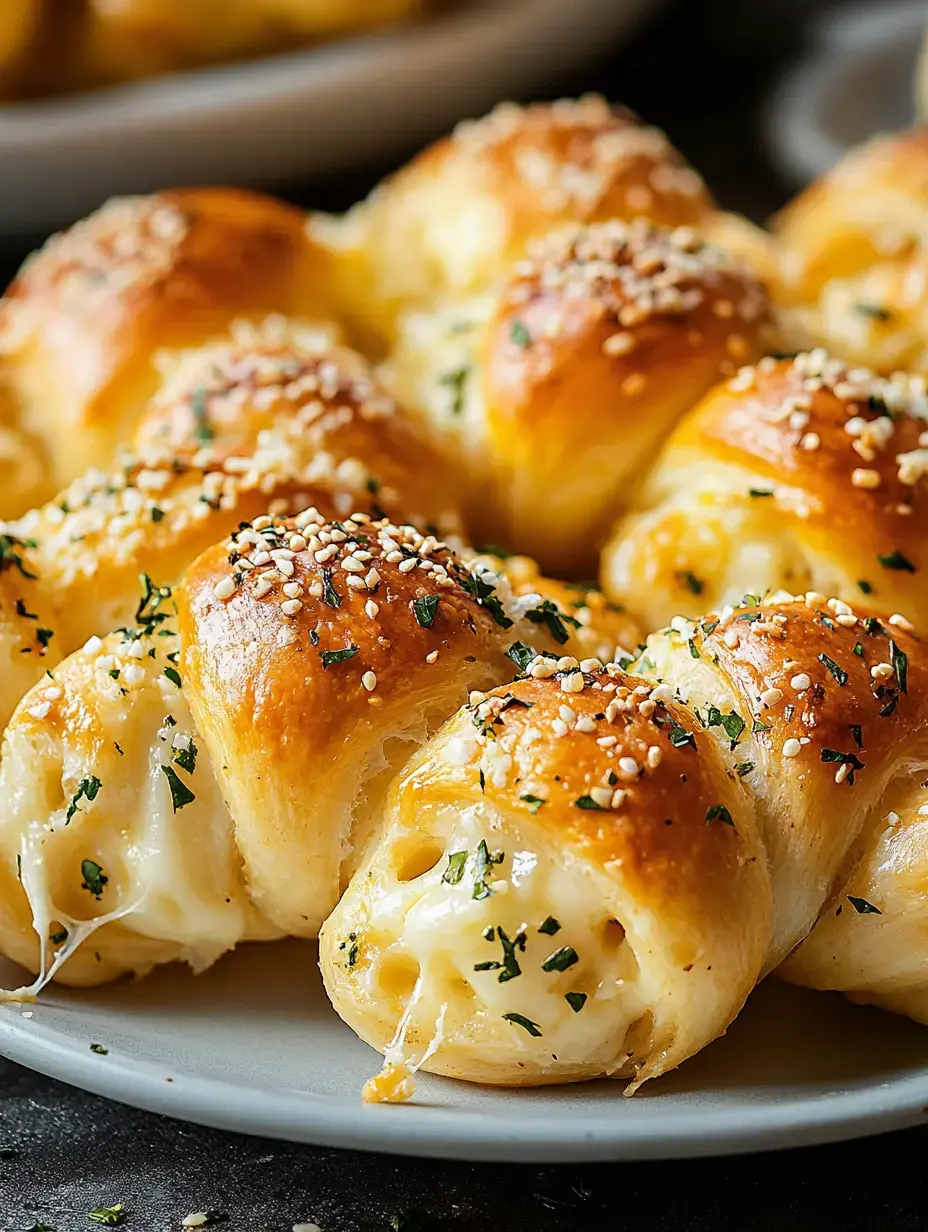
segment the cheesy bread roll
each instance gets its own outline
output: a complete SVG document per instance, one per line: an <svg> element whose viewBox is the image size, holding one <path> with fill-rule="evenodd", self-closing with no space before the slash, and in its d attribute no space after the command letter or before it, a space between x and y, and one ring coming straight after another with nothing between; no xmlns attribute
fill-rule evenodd
<svg viewBox="0 0 928 1232"><path fill-rule="evenodd" d="M0 682L0 721L5 723L23 692L46 670L49 647L59 656L77 649L89 636L131 623L137 603L140 572L171 586L197 555L244 522L269 510L297 513L311 503L333 518L366 508L453 530L458 526L452 482L412 422L374 380L361 357L342 348L312 347L307 341L239 328L237 340L225 340L181 355L144 413L136 434L137 454L123 453L114 467L90 471L45 506L31 512L10 527L6 594L0 594L0 646L18 666ZM34 640L42 626L45 646Z"/></svg>
<svg viewBox="0 0 928 1232"><path fill-rule="evenodd" d="M746 593L762 594L781 588L796 592L813 590L849 601L866 601L885 613L901 611L920 619L928 613L928 406L923 378L900 376L885 381L868 370L850 368L819 350L787 360L765 359L713 390L679 425L635 499L631 512L619 521L603 554L601 577L606 593L624 602L646 627L653 628L680 612L691 613L735 603Z"/></svg>
<svg viewBox="0 0 928 1232"><path fill-rule="evenodd" d="M659 130L643 125L635 116L591 94L580 99L522 107L503 103L481 120L460 124L452 135L430 147L340 219L318 215L310 222L310 235L331 254L331 277L358 328L383 341L391 337L396 314L402 309L427 306L439 299L479 292L498 279L524 251L527 241L562 224L643 217L668 227L697 224L711 209L711 199L702 181Z"/></svg>
<svg viewBox="0 0 928 1232"><path fill-rule="evenodd" d="M254 899L279 927L298 935L314 936L379 826L382 797L391 776L417 745L466 699L469 690L497 684L513 673L508 647L525 644L535 627L523 614L535 605L532 597L516 599L504 578L478 567L472 573L436 537L361 514L330 524L313 510L293 520L264 518L202 556L186 574L180 593L180 625L184 646L182 667L196 724L216 766L236 822L236 833Z"/></svg>
<svg viewBox="0 0 928 1232"><path fill-rule="evenodd" d="M838 601L810 595L725 612L655 633L629 676L617 666L538 656L518 683L477 696L408 763L386 799L383 832L322 931L321 958L327 990L341 1016L366 1040L385 1052L387 1068L367 1089L368 1098L403 1099L411 1094L411 1072L419 1067L476 1081L519 1086L609 1075L632 1077L630 1089L678 1064L725 1030L757 978L777 965L809 932L903 781L926 797L909 772L928 741L928 675L921 646L901 617L889 626ZM905 875L893 879L899 895L911 893Z"/></svg>
<svg viewBox="0 0 928 1232"><path fill-rule="evenodd" d="M6 995L34 996L49 978L92 984L177 959L202 969L239 941L292 933L312 937L377 830L384 791L397 766L476 688L507 679L528 650L522 638L538 633L540 644L551 646L558 609L533 592L517 597L506 579L475 561L466 565L435 537L361 513L330 522L314 508L290 519L262 514L197 560L177 592L146 579L132 623L107 638L93 637L23 698L7 727L0 777L9 794L0 810L0 950L37 974L34 984Z"/></svg>
<svg viewBox="0 0 928 1232"><path fill-rule="evenodd" d="M888 373L898 368L924 371L928 365L928 153L928 128L918 127L895 135L878 137L860 146L798 196L775 220L781 267L778 298L785 308L783 325L799 346L824 345L846 360Z"/></svg>
<svg viewBox="0 0 928 1232"><path fill-rule="evenodd" d="M296 316L319 313L310 253L299 211L271 198L231 189L177 189L151 196L113 200L68 231L53 237L27 261L0 302L0 383L22 429L39 437L47 453L49 495L91 466L108 466L116 445L129 439L142 409L160 382L151 358L158 349L195 346L223 332L235 318L260 319L273 312Z"/></svg>
<svg viewBox="0 0 928 1232"><path fill-rule="evenodd" d="M465 468L465 517L473 538L501 543L537 558L546 570L588 577L595 568L598 545L616 511L626 506L643 468L674 423L720 375L761 354L768 304L761 284L720 250L702 243L688 227L669 231L639 220L630 224L617 221L566 230L534 245L498 295L439 312L406 316L385 378L402 403L420 411L442 449Z"/></svg>

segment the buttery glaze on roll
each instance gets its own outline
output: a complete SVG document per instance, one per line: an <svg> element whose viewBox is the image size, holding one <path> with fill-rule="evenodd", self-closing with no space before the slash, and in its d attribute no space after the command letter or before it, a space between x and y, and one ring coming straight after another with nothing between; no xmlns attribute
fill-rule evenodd
<svg viewBox="0 0 928 1232"><path fill-rule="evenodd" d="M472 536L534 555L549 572L585 575L595 568L598 543L670 427L721 375L762 354L768 306L762 284L720 250L701 242L689 227L668 231L639 220L629 224L617 221L565 229L533 245L498 295L405 317L385 377L399 399L426 419L440 448L464 465L465 512Z"/></svg>
<svg viewBox="0 0 928 1232"><path fill-rule="evenodd" d="M144 413L135 439L140 452L122 455L112 468L91 470L46 505L23 516L0 540L0 651L14 666L0 681L0 722L5 723L22 694L57 658L78 648L89 637L132 622L138 599L138 576L142 572L170 586L197 555L244 522L268 511L296 512L312 504L334 518L365 507L453 530L458 526L451 480L414 425L375 382L361 357L344 349L311 347L306 339L238 329L238 339L218 342L184 354Z"/></svg>
<svg viewBox="0 0 928 1232"><path fill-rule="evenodd" d="M752 985L808 934L832 895L856 893L847 875L901 790L928 801L922 782L928 762L928 674L921 645L901 615L886 623L811 593L686 621L651 636L632 676L613 665L536 657L523 680L473 700L408 763L387 797L382 833L322 931L321 960L326 987L337 1010L361 1037L386 1053L385 1071L367 1087L368 1099L408 1099L416 1068L506 1086L558 1082L609 1074L635 1078L629 1090L674 1066L726 1030ZM922 910L910 879L898 877L899 910ZM923 976L924 964L901 945L894 961Z"/></svg>
<svg viewBox="0 0 928 1232"><path fill-rule="evenodd" d="M0 386L17 424L40 439L47 457L47 496L91 466L109 465L116 445L129 439L139 415L159 384L152 357L157 350L194 346L222 333L235 318L260 319L273 312L294 316L319 314L319 295L311 273L312 253L299 211L272 198L233 189L176 189L146 197L115 199L62 234L56 235L28 259L0 302Z"/></svg>
<svg viewBox="0 0 928 1232"><path fill-rule="evenodd" d="M527 241L563 223L644 217L668 227L697 224L711 211L711 201L703 182L659 130L644 125L631 113L593 96L523 107L504 103L480 120L460 124L451 136L439 141L386 181L341 219L318 215L311 221L310 235L332 255L331 277L359 327L389 338L396 314L403 308L426 306L443 297L474 294L498 279L523 252Z"/></svg>
<svg viewBox="0 0 928 1232"><path fill-rule="evenodd" d="M877 137L852 150L840 163L802 192L774 221L781 266L778 297L785 307L783 325L800 345L823 344L851 363L865 364L887 374L897 369L927 371L928 359L928 128L921 126L894 135Z"/></svg>
<svg viewBox="0 0 928 1232"><path fill-rule="evenodd" d="M538 1085L611 1075L644 1080L678 1064L723 1031L750 991L763 962L770 921L769 880L749 801L726 775L720 751L671 692L596 662L537 658L528 667L529 678L475 698L408 763L389 793L381 835L322 931L320 955L326 988L337 1011L363 1039L385 1052L387 1069L366 1091L367 1098L406 1098L411 1092L410 1071L418 1068L486 1084Z"/></svg>
<svg viewBox="0 0 928 1232"><path fill-rule="evenodd" d="M765 359L715 389L678 425L636 498L631 512L618 522L603 555L601 573L604 591L625 603L648 629L664 623L680 611L691 613L735 603L745 593L811 589L852 602L863 601L888 614L900 610L920 620L928 615L928 402L924 378L899 375L885 381L867 370L853 369L819 350L787 360Z"/></svg>
<svg viewBox="0 0 928 1232"><path fill-rule="evenodd" d="M180 629L184 640L183 671L195 720L215 765L235 819L237 837L254 901L281 929L300 935L314 936L379 826L383 795L396 768L476 689L499 683L513 674L508 648L519 658L527 641L545 629L530 617L539 606L537 594L515 598L504 578L478 567L472 572L436 537L361 514L329 524L312 511L294 520L263 518L199 559L185 577L179 600ZM542 621L557 614L543 609Z"/></svg>

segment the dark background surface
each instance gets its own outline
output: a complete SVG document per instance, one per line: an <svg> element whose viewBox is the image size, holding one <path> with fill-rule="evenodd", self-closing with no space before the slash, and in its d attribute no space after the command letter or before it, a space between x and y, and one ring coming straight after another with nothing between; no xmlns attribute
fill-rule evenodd
<svg viewBox="0 0 928 1232"><path fill-rule="evenodd" d="M230 1232L289 1232L294 1222L316 1221L324 1232L386 1232L395 1223L406 1232L447 1229L457 1232L550 1232L567 1229L637 1232L733 1232L790 1229L807 1232L855 1229L906 1231L928 1227L928 1127L846 1145L716 1160L558 1167L439 1163L289 1146L184 1125L95 1098L0 1060L0 1230L18 1232L43 1222L60 1232L88 1229L87 1210L121 1201L127 1210L126 1229L143 1232L179 1229L185 1213L211 1208L223 1213ZM760 220L785 201L790 191L767 162L760 130L759 107L781 71L802 50L808 22L824 5L783 0L670 0L629 45L610 54L593 70L552 84L552 96L596 89L663 127L703 173L723 204ZM390 168L374 167L336 181L293 185L285 194L301 204L334 209L349 205ZM32 244L0 242L0 276L10 276Z"/></svg>

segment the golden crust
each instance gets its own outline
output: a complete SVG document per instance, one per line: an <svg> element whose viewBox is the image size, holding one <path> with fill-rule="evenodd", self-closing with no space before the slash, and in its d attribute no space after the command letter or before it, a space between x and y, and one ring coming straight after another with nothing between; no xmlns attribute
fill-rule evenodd
<svg viewBox="0 0 928 1232"><path fill-rule="evenodd" d="M923 748L928 730L928 677L920 642L903 617L878 618L841 601L811 594L802 599L782 599L725 610L694 623L678 618L671 628L652 635L637 668L674 684L705 727L720 742L731 774L737 775L753 797L771 871L775 917L767 964L774 967L808 933L834 886L846 872L845 861L881 814L886 783Z"/></svg>
<svg viewBox="0 0 928 1232"><path fill-rule="evenodd" d="M389 337L396 312L447 295L469 294L495 280L524 249L528 240L562 223L645 217L667 226L698 223L710 208L710 198L701 180L659 130L644 126L629 112L611 107L597 96L522 107L505 103L480 120L459 125L454 134L432 146L380 186L341 221L317 217L310 231L333 255L333 277L359 323Z"/></svg>
<svg viewBox="0 0 928 1232"><path fill-rule="evenodd" d="M720 375L761 354L768 304L761 284L718 249L703 244L690 228L659 229L640 219L630 224L617 221L564 230L534 245L495 299L488 323L463 333L449 312L441 346L417 314L404 319L403 335L387 371L398 397L428 418L448 453L462 454L467 467L466 504L470 533L478 540L493 540L537 557L553 573L581 575L594 569L596 548L612 516L624 505L663 434Z"/></svg>
<svg viewBox="0 0 928 1232"><path fill-rule="evenodd" d="M602 577L606 589L652 625L693 607L693 592L702 606L734 602L743 592L815 588L851 602L868 593L884 612L901 611L915 619L928 610L928 402L921 377L882 379L867 370L853 369L819 351L787 360L766 359L711 391L671 436L631 515L618 525L603 557Z"/></svg>
<svg viewBox="0 0 928 1232"><path fill-rule="evenodd" d="M195 345L223 331L231 320L241 317L261 318L271 312L297 315L319 308L309 273L310 251L297 210L271 198L232 189L177 189L147 197L118 199L50 241L27 261L0 303L0 345L4 358L2 377L18 407L21 424L41 435L50 453L53 483L60 486L89 465L107 464L116 444L127 439L142 407L159 382L150 358L159 349Z"/></svg>
<svg viewBox="0 0 928 1232"><path fill-rule="evenodd" d="M512 668L503 651L514 638L491 581L481 599L471 576L443 544L414 530L357 514L344 523L328 523L313 509L292 520L263 518L200 558L187 573L179 597L179 618L184 644L183 675L192 684L191 701L198 726L220 767L255 896L284 928L311 936L336 901L344 859L351 858L352 821L364 781L384 762L386 742L418 741L459 704L468 687L504 678Z"/></svg>

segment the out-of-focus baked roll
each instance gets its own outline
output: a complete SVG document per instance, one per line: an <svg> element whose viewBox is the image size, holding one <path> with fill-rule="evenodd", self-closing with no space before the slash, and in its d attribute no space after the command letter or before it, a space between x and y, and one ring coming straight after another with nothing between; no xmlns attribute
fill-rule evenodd
<svg viewBox="0 0 928 1232"><path fill-rule="evenodd" d="M524 107L504 103L479 121L460 124L451 136L431 146L340 219L317 215L311 222L310 234L332 253L331 277L359 327L389 338L396 314L403 308L428 305L443 297L472 294L497 280L524 250L527 241L563 223L644 217L669 227L699 223L712 206L703 182L659 130L646 126L630 113L592 96Z"/></svg>
<svg viewBox="0 0 928 1232"><path fill-rule="evenodd" d="M197 726L212 758L236 822L236 833L253 898L274 922L289 933L312 936L333 906L379 821L383 793L399 764L474 690L504 681L514 668L505 651L534 627L521 614L533 602L516 600L498 574L468 570L443 543L412 528L359 515L330 524L312 510L293 520L262 518L201 557L187 573L179 597L179 615L184 651L181 667Z"/></svg>
<svg viewBox="0 0 928 1232"><path fill-rule="evenodd" d="M140 413L160 381L151 357L161 348L192 347L223 333L235 318L263 319L269 312L298 316L320 312L320 297L312 273L311 250L299 211L269 197L230 189L179 189L144 197L115 199L68 231L53 237L26 262L0 302L0 387L17 425L41 439L49 463L47 482L51 493L91 466L109 465L115 446L129 439Z"/></svg>
<svg viewBox="0 0 928 1232"><path fill-rule="evenodd" d="M925 371L928 359L928 128L918 127L898 134L878 137L853 150L834 168L801 193L774 221L781 268L778 295L785 307L782 324L798 346L824 345L843 358L888 373L898 368Z"/></svg>
<svg viewBox="0 0 928 1232"><path fill-rule="evenodd" d="M43 8L44 0L6 0L0 8L0 96L5 97L11 94L18 84L22 57L36 28Z"/></svg>
<svg viewBox="0 0 928 1232"><path fill-rule="evenodd" d="M561 1082L607 1074L635 1078L629 1090L674 1066L725 1030L753 984L807 935L901 784L926 797L911 771L928 749L928 675L920 644L903 618L885 624L823 597L784 598L685 622L652 635L631 677L615 666L539 657L528 665L527 679L476 697L405 766L386 799L382 833L320 934L325 984L337 1010L361 1037L386 1053L386 1069L367 1089L368 1098L407 1099L415 1068L503 1085ZM915 960L900 943L896 961L915 971ZM896 891L910 893L903 869Z"/></svg>
<svg viewBox="0 0 928 1232"><path fill-rule="evenodd" d="M661 229L639 219L631 224L616 221L563 230L536 243L497 294L404 317L385 378L401 402L420 413L443 450L463 466L466 521L475 541L493 541L537 558L548 571L569 576L589 576L595 568L599 544L616 512L627 504L643 470L673 424L719 376L762 354L768 302L761 283L719 249L702 243L690 228Z"/></svg>
<svg viewBox="0 0 928 1232"><path fill-rule="evenodd" d="M815 351L787 360L765 359L713 390L678 426L634 501L632 511L619 521L603 555L601 576L605 592L624 603L650 629L676 615L734 604L746 593L762 594L782 587L793 592L815 591L850 601L870 602L886 613L901 611L919 620L928 614L928 402L924 378L899 376L886 380Z"/></svg>

